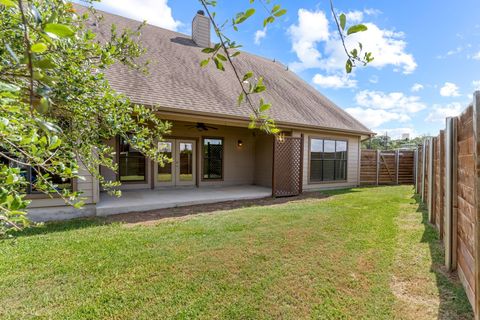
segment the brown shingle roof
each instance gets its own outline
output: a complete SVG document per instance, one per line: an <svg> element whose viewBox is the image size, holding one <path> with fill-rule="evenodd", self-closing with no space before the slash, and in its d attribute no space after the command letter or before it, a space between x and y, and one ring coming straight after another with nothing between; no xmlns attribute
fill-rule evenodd
<svg viewBox="0 0 480 320"><path fill-rule="evenodd" d="M112 87L119 92L125 94L135 103L150 105L157 105L163 108L185 112L214 114L218 116L247 119L252 112L247 105L238 106L236 101L240 90L232 69L227 66L225 73L217 70L212 63L204 69L198 65L206 56L189 36L147 24L142 30L141 41L146 51L145 58L151 61L150 72L146 75L121 65L116 65L107 71L107 76ZM316 128L326 128L370 135L371 131L346 112L337 106L291 71L287 70L282 64L243 51L234 61L240 72L253 71L256 76L263 76L268 90L261 95L267 102L272 103L271 116L281 125L291 125ZM108 36L111 24L116 24L119 30L126 28L135 29L140 22L108 13L103 13L104 19L98 27L92 29Z"/></svg>

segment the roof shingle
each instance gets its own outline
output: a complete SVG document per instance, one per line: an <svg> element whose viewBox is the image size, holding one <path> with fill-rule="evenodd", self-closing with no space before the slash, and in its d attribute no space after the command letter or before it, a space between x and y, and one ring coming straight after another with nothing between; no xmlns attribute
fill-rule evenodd
<svg viewBox="0 0 480 320"><path fill-rule="evenodd" d="M111 86L117 91L126 95L135 103L147 105L157 105L161 107L185 112L214 114L222 116L248 119L252 111L245 103L240 106L236 103L240 89L232 69L227 67L225 72L217 70L213 64L203 68L198 65L206 56L189 36L147 24L142 30L140 40L146 52L143 58L151 62L148 75L144 74L121 65L114 65L106 74ZM265 101L272 104L270 114L279 124L300 126L323 129L330 129L370 135L371 131L308 84L282 64L243 51L233 62L242 74L251 70L257 77L262 76L267 89L262 95ZM117 25L119 30L126 28L134 29L139 25L138 21L107 13L101 13L105 16L100 25L92 29L98 33L109 35L111 23Z"/></svg>

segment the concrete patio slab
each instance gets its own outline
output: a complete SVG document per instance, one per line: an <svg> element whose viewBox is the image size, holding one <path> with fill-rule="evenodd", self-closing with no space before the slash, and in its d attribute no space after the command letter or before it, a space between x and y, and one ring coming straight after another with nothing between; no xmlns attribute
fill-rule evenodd
<svg viewBox="0 0 480 320"><path fill-rule="evenodd" d="M102 192L99 202L96 207L96 216L105 216L124 213L145 211L186 206L196 205L238 200L245 200L258 199L270 197L272 192L270 188L252 185L246 185L242 186L216 187L187 188L169 189L145 190L123 191L120 199Z"/></svg>

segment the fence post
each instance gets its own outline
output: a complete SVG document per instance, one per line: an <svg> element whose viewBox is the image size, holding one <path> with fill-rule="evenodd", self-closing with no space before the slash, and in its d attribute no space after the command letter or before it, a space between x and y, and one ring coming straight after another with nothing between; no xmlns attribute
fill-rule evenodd
<svg viewBox="0 0 480 320"><path fill-rule="evenodd" d="M474 166L475 164L474 172L475 176L474 181L474 202L475 206L474 221L474 246L475 258L474 264L475 268L474 272L475 286L474 290L475 294L474 301L474 307L475 319L479 320L480 318L480 275L480 240L479 238L480 234L479 230L480 212L479 204L480 200L480 180L479 182L480 174L480 121L480 91L475 91L473 98L473 123L474 145Z"/></svg>
<svg viewBox="0 0 480 320"><path fill-rule="evenodd" d="M433 223L434 219L433 212L433 187L434 181L433 177L434 167L434 146L433 139L431 136L429 139L429 158L428 163L429 161L428 174L428 188L427 197L428 211L429 223Z"/></svg>
<svg viewBox="0 0 480 320"><path fill-rule="evenodd" d="M417 178L418 172L418 165L417 161L418 157L418 145L417 147L414 151L414 169L413 167L414 185L415 193L418 193L418 182Z"/></svg>
<svg viewBox="0 0 480 320"><path fill-rule="evenodd" d="M444 235L445 257L445 265L448 271L452 271L456 269L457 262L456 247L456 213L455 209L456 199L456 187L457 183L456 178L456 170L457 166L456 161L456 131L455 118L450 117L446 119L445 142L445 190L444 213Z"/></svg>
<svg viewBox="0 0 480 320"><path fill-rule="evenodd" d="M376 184L378 187L379 183L379 179L380 163L380 152L377 148L376 153Z"/></svg>
<svg viewBox="0 0 480 320"><path fill-rule="evenodd" d="M425 181L426 167L425 169L426 163L426 138L423 142L422 153L422 177L421 182L422 180L421 187L421 199L424 204L425 201L425 186Z"/></svg>
<svg viewBox="0 0 480 320"><path fill-rule="evenodd" d="M399 182L399 150L397 150L395 151L396 171L396 183L398 186Z"/></svg>

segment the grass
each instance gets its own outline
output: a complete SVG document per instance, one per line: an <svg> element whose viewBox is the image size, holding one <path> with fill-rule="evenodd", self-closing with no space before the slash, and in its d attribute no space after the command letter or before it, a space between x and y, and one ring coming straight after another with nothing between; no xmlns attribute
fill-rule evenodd
<svg viewBox="0 0 480 320"><path fill-rule="evenodd" d="M332 191L327 199L309 199L270 206L252 207L161 221L153 226L131 226L119 224L105 224L100 220L84 220L48 225L22 233L16 240L0 242L0 319L46 318L51 319L190 319L194 318L257 319L294 319L305 318L328 319L472 319L471 309L458 281L442 271L442 252L433 229L422 222L425 216L412 197L411 187L401 186Z"/></svg>

